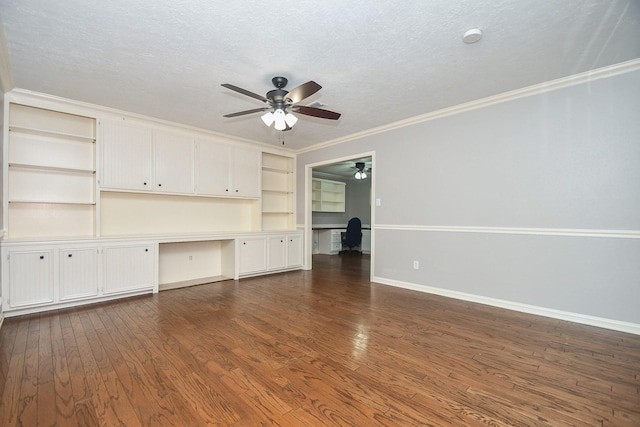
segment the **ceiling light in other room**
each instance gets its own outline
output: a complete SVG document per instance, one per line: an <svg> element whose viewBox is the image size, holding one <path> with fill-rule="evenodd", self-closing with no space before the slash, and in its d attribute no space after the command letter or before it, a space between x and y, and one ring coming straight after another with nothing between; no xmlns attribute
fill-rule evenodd
<svg viewBox="0 0 640 427"><path fill-rule="evenodd" d="M367 178L367 174L364 170L365 166L365 162L357 162L356 165L356 171L354 175L355 179L358 180L366 179Z"/></svg>
<svg viewBox="0 0 640 427"><path fill-rule="evenodd" d="M478 42L482 37L482 31L479 29L471 29L464 33L463 38L464 43L470 44Z"/></svg>

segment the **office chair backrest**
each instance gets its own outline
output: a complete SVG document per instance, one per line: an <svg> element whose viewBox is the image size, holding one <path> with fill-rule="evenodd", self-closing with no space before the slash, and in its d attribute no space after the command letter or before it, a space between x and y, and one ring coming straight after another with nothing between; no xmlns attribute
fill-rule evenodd
<svg viewBox="0 0 640 427"><path fill-rule="evenodd" d="M348 246L357 246L361 244L362 237L361 224L361 220L356 217L349 219L348 223L345 236L345 244Z"/></svg>

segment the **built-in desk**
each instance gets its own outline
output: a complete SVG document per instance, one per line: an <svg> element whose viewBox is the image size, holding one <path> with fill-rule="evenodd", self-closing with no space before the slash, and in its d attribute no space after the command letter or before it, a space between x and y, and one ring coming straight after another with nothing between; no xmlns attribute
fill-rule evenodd
<svg viewBox="0 0 640 427"><path fill-rule="evenodd" d="M302 268L303 238L302 232L292 230L268 232L237 232L202 234L140 236L37 240L4 240L0 242L1 256L8 262L2 272L2 313L8 317L104 301L180 287Z"/></svg>
<svg viewBox="0 0 640 427"><path fill-rule="evenodd" d="M346 231L346 227L325 226L319 225L317 226L313 225L313 254L328 254L333 255L338 254L341 249L341 233ZM363 253L370 253L371 249L371 231L369 226L362 226L362 241L361 248Z"/></svg>

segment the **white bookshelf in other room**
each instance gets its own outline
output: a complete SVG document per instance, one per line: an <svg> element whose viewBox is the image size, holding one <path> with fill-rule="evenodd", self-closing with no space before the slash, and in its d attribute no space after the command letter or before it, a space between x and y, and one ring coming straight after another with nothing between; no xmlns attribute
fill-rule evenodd
<svg viewBox="0 0 640 427"><path fill-rule="evenodd" d="M342 182L323 179L313 178L312 183L312 210L319 212L345 212L345 192L346 184Z"/></svg>
<svg viewBox="0 0 640 427"><path fill-rule="evenodd" d="M262 231L285 230L295 230L294 205L294 159L290 157L264 152L262 156Z"/></svg>
<svg viewBox="0 0 640 427"><path fill-rule="evenodd" d="M55 237L66 236L89 237L95 235L96 186L95 175L95 118L81 116L14 103L10 103L8 112L9 132L5 154L7 159L5 163L8 195L5 206L7 233L7 238Z"/></svg>

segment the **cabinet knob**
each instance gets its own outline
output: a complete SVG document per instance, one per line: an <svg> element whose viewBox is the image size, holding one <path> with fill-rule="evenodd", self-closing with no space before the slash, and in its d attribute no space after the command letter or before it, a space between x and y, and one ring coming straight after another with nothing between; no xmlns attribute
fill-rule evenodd
<svg viewBox="0 0 640 427"><path fill-rule="evenodd" d="M235 192L238 193L240 191L236 189Z"/></svg>
<svg viewBox="0 0 640 427"><path fill-rule="evenodd" d="M43 258L44 260L44 256L42 255L38 258L42 260Z"/></svg>
<svg viewBox="0 0 640 427"><path fill-rule="evenodd" d="M230 190L226 189L225 188L225 192L228 192Z"/></svg>
<svg viewBox="0 0 640 427"><path fill-rule="evenodd" d="M143 185L146 186L147 184L148 183L144 182Z"/></svg>
<svg viewBox="0 0 640 427"><path fill-rule="evenodd" d="M158 184L159 187L161 187L161 184Z"/></svg>
<svg viewBox="0 0 640 427"><path fill-rule="evenodd" d="M145 252L148 252L148 248L147 249L146 247Z"/></svg>
<svg viewBox="0 0 640 427"><path fill-rule="evenodd" d="M243 245L246 245L246 242L243 242Z"/></svg>
<svg viewBox="0 0 640 427"><path fill-rule="evenodd" d="M68 254L68 257L71 258L72 256L72 254Z"/></svg>

